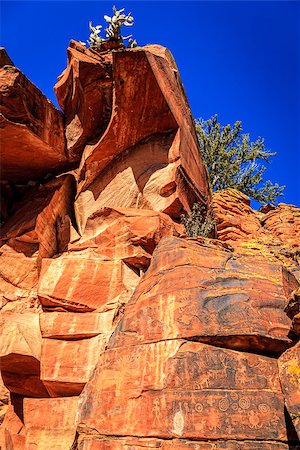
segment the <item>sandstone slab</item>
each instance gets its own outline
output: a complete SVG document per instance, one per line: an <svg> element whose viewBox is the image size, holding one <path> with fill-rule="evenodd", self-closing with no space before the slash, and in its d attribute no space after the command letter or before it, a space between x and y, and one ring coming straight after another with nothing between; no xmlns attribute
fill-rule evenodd
<svg viewBox="0 0 300 450"><path fill-rule="evenodd" d="M112 346L134 345L140 342L151 342L165 339L186 338L228 347L252 351L277 353L289 347L292 343L289 337L291 322L284 311L287 301L286 294L289 290L285 284L286 278L281 266L270 262L264 257L238 256L214 246L213 242L207 245L196 240L184 240L173 237L165 237L160 242L155 251L150 267L138 286L126 309L124 317L110 344Z"/></svg>
<svg viewBox="0 0 300 450"><path fill-rule="evenodd" d="M17 415L15 413L12 405L9 405L8 410L6 414L3 422L0 427L0 448L4 450L22 450L25 448L25 444L24 425Z"/></svg>
<svg viewBox="0 0 300 450"><path fill-rule="evenodd" d="M157 439L135 438L131 437L123 438L104 437L102 438L91 438L84 440L79 443L79 450L127 450L151 448L158 448L164 450L169 450L173 449L178 450L246 450L285 450L292 449L294 448L282 442L270 441L237 441L233 440L205 442L185 440L163 440Z"/></svg>
<svg viewBox="0 0 300 450"><path fill-rule="evenodd" d="M3 381L10 391L19 394L33 396L48 396L47 392L43 384L40 380L41 339L38 314L31 313L17 314L11 314L7 313L1 315L0 344L0 367L2 374Z"/></svg>
<svg viewBox="0 0 300 450"><path fill-rule="evenodd" d="M98 254L111 259L119 259L135 267L144 271L148 268L154 250L160 239L165 236L170 235L178 236L183 231L182 226L172 221L170 217L165 214L154 211L131 208L103 208L88 219L83 236L78 239L69 245L69 251L76 252L92 247L94 253Z"/></svg>
<svg viewBox="0 0 300 450"><path fill-rule="evenodd" d="M40 306L37 297L37 290L41 257L50 257L66 248L69 242L71 234L71 226L74 192L74 180L72 176L67 175L38 186L27 189L23 197L16 202L13 209L1 229L0 236L1 253L0 258L0 308L4 311L24 312L25 310L39 312Z"/></svg>
<svg viewBox="0 0 300 450"><path fill-rule="evenodd" d="M11 65L4 65L0 70L0 92L2 101L0 113L1 145L1 178L18 182L43 176L49 172L61 170L67 163L63 122L63 116L42 93L39 89L24 76L20 70Z"/></svg>
<svg viewBox="0 0 300 450"><path fill-rule="evenodd" d="M300 343L298 342L295 346L283 353L280 357L278 361L280 380L288 411L292 419L295 428L298 434L300 440Z"/></svg>
<svg viewBox="0 0 300 450"><path fill-rule="evenodd" d="M28 190L24 197L14 205L14 210L9 218L1 229L0 240L14 250L27 256L31 256L36 253L41 257L51 257L55 254L65 250L70 238L70 227L73 207L74 191L74 179L72 175L65 175L52 180L42 185L38 185Z"/></svg>
<svg viewBox="0 0 300 450"><path fill-rule="evenodd" d="M103 435L134 436L209 440L214 439L239 439L286 440L283 398L279 384L276 360L262 356L222 349L199 343L172 340L107 351L101 357L97 370L83 392L79 433L87 433L92 429Z"/></svg>
<svg viewBox="0 0 300 450"><path fill-rule="evenodd" d="M41 379L51 397L69 397L75 395L79 395L86 383L89 379L98 361L100 353L104 350L107 339L105 335L100 335L92 338L68 341L55 339L43 339L42 345L41 366Z"/></svg>
<svg viewBox="0 0 300 450"><path fill-rule="evenodd" d="M88 313L82 314L67 312L62 312L40 313L40 325L42 337L50 339L75 340L93 337L99 335L106 335L111 331L114 317L114 311L112 310L100 313Z"/></svg>
<svg viewBox="0 0 300 450"><path fill-rule="evenodd" d="M95 256L88 250L81 253L77 252L70 254L64 254L55 259L43 259L39 284L38 295L43 306L48 308L59 307L67 310L76 312L103 311L115 308L128 300L139 280L139 276L124 263L120 260L110 260Z"/></svg>
<svg viewBox="0 0 300 450"><path fill-rule="evenodd" d="M65 450L71 448L75 439L76 427L76 416L78 401L77 397L66 398L36 399L26 398L24 401L24 421L27 432L26 435L26 444L25 449L48 450L52 448L56 450Z"/></svg>

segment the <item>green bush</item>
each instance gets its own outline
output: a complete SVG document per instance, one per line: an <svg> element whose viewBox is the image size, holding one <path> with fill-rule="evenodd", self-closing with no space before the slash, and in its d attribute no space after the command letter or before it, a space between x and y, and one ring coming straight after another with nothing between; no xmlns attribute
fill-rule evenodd
<svg viewBox="0 0 300 450"><path fill-rule="evenodd" d="M277 196L282 196L285 186L280 186L269 181L263 182L263 175L266 169L262 162L270 163L269 159L277 153L271 152L265 149L264 139L258 138L255 142L251 142L249 134L242 134L242 123L238 121L233 125L222 126L218 121L218 116L214 115L208 120L196 120L196 129L202 155L207 167L209 174L211 187L213 191L217 191L228 188L234 188L239 190L253 199L263 204L270 203L277 203Z"/></svg>

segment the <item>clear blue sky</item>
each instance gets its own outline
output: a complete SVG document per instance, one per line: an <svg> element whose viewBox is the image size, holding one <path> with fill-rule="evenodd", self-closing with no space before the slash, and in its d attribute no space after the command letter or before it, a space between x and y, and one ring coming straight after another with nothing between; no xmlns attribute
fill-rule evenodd
<svg viewBox="0 0 300 450"><path fill-rule="evenodd" d="M158 43L168 47L174 55L184 84L194 117L208 118L217 112L222 125L242 120L244 132L249 132L253 140L260 136L265 138L266 148L277 153L268 167L265 178L286 186L285 195L282 201L300 206L300 140L299 135L300 115L299 96L300 56L300 3L296 1L205 1L131 1L115 2L117 8L125 7L127 12L131 11L135 19L135 25L130 29L140 45ZM88 21L92 20L94 24L103 24L103 14L111 15L112 2L102 1L1 1L2 28L0 45L5 46L14 63L56 104L53 88L57 77L66 66L66 48L70 39L85 40L89 37Z"/></svg>

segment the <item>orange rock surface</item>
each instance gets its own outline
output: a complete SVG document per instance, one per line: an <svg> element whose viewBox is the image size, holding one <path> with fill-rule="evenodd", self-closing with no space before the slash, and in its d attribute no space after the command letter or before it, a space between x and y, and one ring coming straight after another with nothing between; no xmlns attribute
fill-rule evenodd
<svg viewBox="0 0 300 450"><path fill-rule="evenodd" d="M192 117L176 65L169 51L157 44L127 50L121 45L87 49L80 43L71 41L68 51L68 65L54 88L63 113L58 112L31 82L15 68L5 51L0 51L3 110L2 129L5 155L1 182L0 287L0 411L0 448L4 450L128 450L151 448L166 450L299 450L299 395L300 275L300 209L292 205L266 206L257 211L251 210L249 197L232 189L211 195L206 170L200 155ZM215 238L187 238L179 217L182 212L188 212L196 201L212 209L217 225Z"/></svg>
<svg viewBox="0 0 300 450"><path fill-rule="evenodd" d="M94 142L86 145L80 165L79 176L79 193L75 205L76 215L80 232L83 233L88 218L102 207L126 207L148 209L165 212L173 217L177 217L196 200L206 203L211 195L208 186L207 173L199 154L199 150L191 115L175 63L167 49L156 45L135 48L131 51L123 50L112 52L113 101L111 118L104 134ZM82 58L82 64L90 55L90 51L83 48L75 54L78 59ZM80 77L74 77L73 83L81 84ZM100 54L98 58L99 64L106 65ZM64 81L64 75L59 82L59 86ZM72 60L66 73L71 70Z"/></svg>
<svg viewBox="0 0 300 450"><path fill-rule="evenodd" d="M122 323L113 339L115 346L132 345L142 342L151 342L165 339L188 338L244 350L252 350L278 353L293 344L289 337L291 321L283 311L288 300L286 296L297 282L293 278L289 281L290 285L285 286L286 278L282 266L257 257L236 255L228 251L222 250L211 244L165 236L155 251L151 266L139 284L128 306Z"/></svg>
<svg viewBox="0 0 300 450"><path fill-rule="evenodd" d="M204 442L199 441L175 440L168 440L137 438L122 438L120 439L104 437L102 438L89 438L80 442L80 440L78 450L130 450L134 449L139 450L143 450L146 448L158 448L164 450L169 450L173 449L178 450L246 450L287 450L291 447L281 442L271 441L258 441L253 442L249 441L236 441L232 440Z"/></svg>
<svg viewBox="0 0 300 450"><path fill-rule="evenodd" d="M73 214L72 201L74 197L74 179L70 174L50 181L40 186L37 185L26 190L22 198L15 203L11 214L7 219L1 229L0 236L1 253L0 258L0 304L3 310L17 310L22 311L28 309L36 311L40 309L37 300L37 289L41 259L45 257L51 257L57 253L63 251L69 243L71 230L71 221Z"/></svg>
<svg viewBox="0 0 300 450"><path fill-rule="evenodd" d="M24 76L20 70L11 65L4 65L0 70L0 84L1 106L0 110L1 150L0 156L1 162L1 179L5 179L18 182L42 176L50 172L60 170L67 164L68 160L65 148L65 142L63 122L63 116L42 93L39 89Z"/></svg>
<svg viewBox="0 0 300 450"><path fill-rule="evenodd" d="M250 206L250 200L245 194L233 189L226 189L228 190L214 193L212 205L217 224L217 237L224 242L230 244L235 251L252 255L263 254L268 258L281 263L296 270L300 263L300 209L293 205L289 205L281 203L276 207L269 205L263 207L258 211L253 210Z"/></svg>
<svg viewBox="0 0 300 450"><path fill-rule="evenodd" d="M60 76L57 83L54 88L59 104L65 114L65 118L66 122L65 129L68 153L71 160L79 160L84 149L84 145L90 141L100 137L105 130L110 119L112 107L113 84L112 75L112 52L101 55L91 49L87 49L79 43L71 41L67 51L68 57L68 67Z"/></svg>
<svg viewBox="0 0 300 450"><path fill-rule="evenodd" d="M25 398L24 403L24 421L26 429L26 449L34 448L38 450L50 449L51 447L56 450L60 450L71 449L76 437L76 418L78 401L77 397L64 398L38 399Z"/></svg>
<svg viewBox="0 0 300 450"><path fill-rule="evenodd" d="M282 354L278 361L280 380L286 403L287 408L299 437L300 439L300 342L295 346Z"/></svg>
<svg viewBox="0 0 300 450"><path fill-rule="evenodd" d="M100 435L128 435L166 438L213 439L229 439L233 436L238 439L285 439L285 429L283 409L283 396L280 388L276 361L262 356L236 352L199 343L174 340L165 340L157 343L135 346L129 350L126 346L105 352L101 358L96 372L82 395L82 412L79 422L79 431L88 433L88 429L96 429Z"/></svg>

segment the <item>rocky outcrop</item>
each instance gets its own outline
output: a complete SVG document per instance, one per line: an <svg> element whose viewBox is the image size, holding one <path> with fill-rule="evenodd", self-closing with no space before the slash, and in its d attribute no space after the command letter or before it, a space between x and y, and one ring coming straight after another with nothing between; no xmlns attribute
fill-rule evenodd
<svg viewBox="0 0 300 450"><path fill-rule="evenodd" d="M1 99L0 118L1 140L1 179L18 182L40 177L50 172L56 172L66 166L68 159L65 147L63 116L41 92L38 88L25 77L20 70L11 65L4 65L0 70L0 91Z"/></svg>
<svg viewBox="0 0 300 450"><path fill-rule="evenodd" d="M11 59L7 53L5 49L6 48L1 47L0 50L0 67L2 67L6 65L9 65L14 66L14 65Z"/></svg>
<svg viewBox="0 0 300 450"><path fill-rule="evenodd" d="M288 350L282 354L278 361L280 381L285 398L286 404L287 409L292 419L294 427L300 439L300 343L298 342L294 347Z"/></svg>
<svg viewBox="0 0 300 450"><path fill-rule="evenodd" d="M72 228L74 188L74 178L70 175L65 175L41 185L37 185L25 191L24 197L15 203L11 214L2 227L0 234L1 249L0 260L0 307L7 311L11 309L21 311L28 309L39 311L39 305L37 301L37 288L41 263L42 258L52 256L65 250L69 242Z"/></svg>
<svg viewBox="0 0 300 450"><path fill-rule="evenodd" d="M112 73L112 52L101 54L87 48L72 40L67 51L68 57L68 66L58 79L58 81L54 88L58 102L65 115L65 130L68 153L71 160L79 160L83 151L85 144L100 137L104 132L109 122L112 111L113 84Z"/></svg>
<svg viewBox="0 0 300 450"><path fill-rule="evenodd" d="M82 395L82 412L79 424L79 432L89 434L90 430L96 430L99 435L138 436L172 439L228 440L234 437L239 440L253 439L272 440L287 440L283 409L283 396L280 388L276 361L262 356L245 353L241 353L196 342L190 342L174 339L131 347L130 351L125 347L108 350L101 358L96 372Z"/></svg>
<svg viewBox="0 0 300 450"><path fill-rule="evenodd" d="M68 144L74 152L83 151L78 177L78 192L75 208L80 233L84 232L88 218L103 207L119 207L149 209L164 212L173 217L178 217L196 201L206 203L210 196L206 171L200 157L192 118L180 80L177 68L169 52L161 46L148 46L129 50L122 50L100 54L86 49L80 44L72 43L68 50L69 60L68 67L57 83L56 90L60 104L67 111L67 128ZM88 101L90 90L97 83L97 90L98 102L93 93L93 101ZM93 132L92 127L97 127L99 137ZM92 109L87 116L85 112L87 106Z"/></svg>
<svg viewBox="0 0 300 450"><path fill-rule="evenodd" d="M300 261L300 211L298 207L281 203L276 207L272 205L267 205L263 207L258 211L253 210L250 206L250 200L245 194L233 189L228 189L224 191L214 193L212 205L217 224L217 237L222 241L227 243L237 252L255 255L262 254L274 261L282 263L286 266L298 270Z"/></svg>
<svg viewBox="0 0 300 450"><path fill-rule="evenodd" d="M68 65L54 88L64 115L60 114L12 64L7 55L1 51L4 103L4 143L8 146L1 183L0 286L0 366L3 382L0 387L0 448L7 450L109 450L157 448L163 449L294 450L299 449L299 313L299 249L300 209L290 205L268 206L258 211L252 210L247 196L232 189L211 196L206 169L201 159L191 114L174 60L168 50L156 45L126 49L119 44L113 50L88 48L72 40L68 52ZM217 238L187 238L179 217L183 211L189 212L196 201L214 212Z"/></svg>

